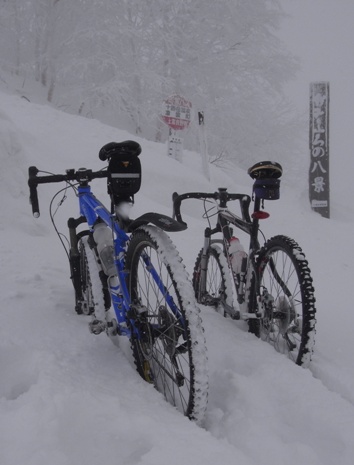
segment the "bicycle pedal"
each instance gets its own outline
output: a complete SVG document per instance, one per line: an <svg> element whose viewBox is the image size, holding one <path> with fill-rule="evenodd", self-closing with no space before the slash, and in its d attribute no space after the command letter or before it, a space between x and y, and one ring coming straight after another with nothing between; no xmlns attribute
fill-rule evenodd
<svg viewBox="0 0 354 465"><path fill-rule="evenodd" d="M89 325L90 332L93 334L98 335L105 331L106 329L106 323L100 320L95 319L90 322Z"/></svg>
<svg viewBox="0 0 354 465"><path fill-rule="evenodd" d="M114 319L110 321L108 321L106 327L106 331L108 336L115 336L120 334L118 325L116 320Z"/></svg>

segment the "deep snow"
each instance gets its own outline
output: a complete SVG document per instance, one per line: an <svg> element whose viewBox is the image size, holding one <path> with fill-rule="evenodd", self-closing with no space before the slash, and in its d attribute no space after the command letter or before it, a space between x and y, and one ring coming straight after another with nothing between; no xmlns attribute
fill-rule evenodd
<svg viewBox="0 0 354 465"><path fill-rule="evenodd" d="M314 279L317 302L317 332L315 354L309 370L300 368L245 331L240 324L225 319L209 309L202 309L209 358L210 384L209 403L204 428L200 428L179 414L149 385L139 378L133 367L126 341L118 348L106 337L89 335L86 318L74 313L74 298L65 254L50 223L47 205L59 186L39 186L41 217L36 221L32 216L28 202L27 169L31 165L57 173L67 168L84 166L96 169L103 167L97 155L101 146L110 141L132 138L129 134L93 121L68 115L8 94L0 93L0 182L1 206L0 225L1 293L0 360L0 465L123 465L224 464L351 465L354 461L354 367L352 363L354 315L351 295L354 266L352 205L342 205L340 179L332 179L332 220L325 220L309 209L306 191L287 174L286 160L278 160L285 166L280 201L265 203L272 217L263 223L263 230L268 238L276 234L288 234L299 242L307 256ZM166 146L138 139L142 146L143 187L137 197L132 217L151 210L171 215L171 193L200 190L213 191L221 185L233 191L250 193L251 182L245 172L235 169L226 174L212 167L210 183L202 177L199 155L185 152L183 165L168 158ZM189 227L186 232L171 234L190 273L202 242L203 222L199 205L191 202L184 211ZM65 233L67 216L77 214L76 200L69 191L68 198L58 211L56 219L59 229ZM105 181L95 181L92 186L99 197L107 199ZM303 177L307 177L307 167L303 167Z"/></svg>

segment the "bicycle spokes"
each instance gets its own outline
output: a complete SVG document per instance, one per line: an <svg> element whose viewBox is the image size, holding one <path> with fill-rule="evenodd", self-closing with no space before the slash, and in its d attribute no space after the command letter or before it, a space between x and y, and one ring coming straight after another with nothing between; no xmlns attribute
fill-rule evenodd
<svg viewBox="0 0 354 465"><path fill-rule="evenodd" d="M138 303L146 308L146 312L141 313L135 320L138 331L135 343L143 359L142 363L144 378L150 380L159 391L163 393L167 400L181 410L186 412L189 408L191 384L193 377L191 369L191 350L187 323L181 307L177 284L173 278L170 268L165 263L155 249L148 244L144 244L134 268L134 273L132 277L132 295Z"/></svg>
<svg viewBox="0 0 354 465"><path fill-rule="evenodd" d="M298 364L308 365L313 347L314 335L313 329L315 324L314 315L314 301L312 282L306 260L299 246L292 240L284 236L276 236L268 241L260 253L258 264L260 274L262 317L260 321L260 337L274 346L276 350L287 355Z"/></svg>

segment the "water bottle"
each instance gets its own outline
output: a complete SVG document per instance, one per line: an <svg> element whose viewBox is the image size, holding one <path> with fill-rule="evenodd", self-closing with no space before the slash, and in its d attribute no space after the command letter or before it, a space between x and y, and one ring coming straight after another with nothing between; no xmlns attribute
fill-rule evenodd
<svg viewBox="0 0 354 465"><path fill-rule="evenodd" d="M245 259L247 258L247 254L244 249L239 239L235 237L231 237L229 244L229 248L228 250L230 258L232 269L235 274L239 275L243 270L244 272L243 263L245 263Z"/></svg>
<svg viewBox="0 0 354 465"><path fill-rule="evenodd" d="M107 276L116 275L116 270L114 262L114 249L113 244L112 231L103 223L97 223L94 227L93 237L97 245L98 252L101 262L103 270Z"/></svg>

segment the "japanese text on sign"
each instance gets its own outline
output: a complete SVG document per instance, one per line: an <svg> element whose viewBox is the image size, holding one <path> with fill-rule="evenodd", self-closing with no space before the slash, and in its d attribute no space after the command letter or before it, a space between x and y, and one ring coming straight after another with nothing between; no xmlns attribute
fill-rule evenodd
<svg viewBox="0 0 354 465"><path fill-rule="evenodd" d="M310 159L309 180L310 200L312 208L316 210L324 216L329 218L329 87L328 83L322 82L317 83L312 83L310 89Z"/></svg>
<svg viewBox="0 0 354 465"><path fill-rule="evenodd" d="M192 103L185 99L185 98L178 95L172 95L164 101L163 110L161 117L164 122L173 130L181 130L186 129L190 125L191 119L191 113Z"/></svg>

